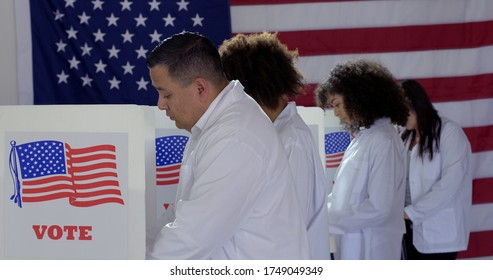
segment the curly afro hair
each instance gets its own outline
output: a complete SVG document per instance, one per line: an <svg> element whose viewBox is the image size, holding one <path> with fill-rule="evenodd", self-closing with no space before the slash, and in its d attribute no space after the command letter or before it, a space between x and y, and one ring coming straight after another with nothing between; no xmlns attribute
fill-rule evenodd
<svg viewBox="0 0 493 280"><path fill-rule="evenodd" d="M294 97L303 93L305 84L302 75L295 66L294 63L298 56L298 52L288 50L287 46L281 43L277 38L277 34L273 33L264 32L251 35L239 34L230 39L224 41L223 44L219 47L219 51L226 76L230 80L236 79L240 81L248 94L260 104L270 109L275 109L279 106L280 100L283 96L290 97Z"/></svg>
<svg viewBox="0 0 493 280"><path fill-rule="evenodd" d="M316 101L318 106L322 108L331 108L327 102L330 95L338 95L342 96L344 102L345 110L351 120L352 124L355 128L371 126L375 120L384 117L388 117L393 124L405 125L408 115L408 108L402 88L387 68L381 64L375 61L364 59L356 59L339 63L330 71L329 76L326 81L320 84L316 90Z"/></svg>

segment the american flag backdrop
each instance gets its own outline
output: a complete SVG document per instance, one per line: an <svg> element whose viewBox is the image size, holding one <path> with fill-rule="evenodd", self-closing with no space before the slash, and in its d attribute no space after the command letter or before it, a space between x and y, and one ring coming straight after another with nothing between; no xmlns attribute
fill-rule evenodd
<svg viewBox="0 0 493 280"><path fill-rule="evenodd" d="M43 140L16 145L15 141L10 142L12 146L9 163L14 183L14 193L10 199L22 208L23 203L36 203L62 199L67 199L70 205L78 207L89 207L109 203L125 204L120 190L116 162L116 149L114 145L101 145L78 148L73 148L67 143L51 140Z"/></svg>
<svg viewBox="0 0 493 280"><path fill-rule="evenodd" d="M171 135L173 136L168 136L156 138L155 142L156 146L156 186L167 186L176 187L179 181L179 173L183 157L184 150L189 138L190 137L178 135Z"/></svg>
<svg viewBox="0 0 493 280"><path fill-rule="evenodd" d="M29 2L32 37L33 104L132 104L155 105L157 101L157 95L151 84L146 63L146 59L150 51L166 37L184 30L199 32L208 36L217 44L231 35L228 0L188 1L133 1L125 0L121 1L51 0L31 0Z"/></svg>
<svg viewBox="0 0 493 280"><path fill-rule="evenodd" d="M467 251L460 253L459 258L493 258L493 154L493 62L493 1L487 0L355 1L319 0L229 0L230 7L220 5L213 19L231 20L231 24L225 22L215 27L228 27L233 34L266 31L279 32L279 38L291 49L298 49L300 56L297 64L309 85L306 95L297 100L297 105L313 106L313 90L337 62L356 57L373 58L385 64L398 79L415 78L423 84L440 113L459 123L464 129L471 143L473 152L473 206L469 247ZM47 5L36 14L45 17L46 27L36 34L33 29L33 42L46 40L46 44L39 46L33 44L32 61L18 64L24 80L19 84L21 100L32 100L33 91L29 86L29 65L41 66L41 72L51 72L46 78L50 85L39 88L35 74L33 83L35 103L40 103L36 94L39 89L50 97L42 102L48 103L59 96L62 103L85 103L85 97L94 95L95 102L154 104L156 96L152 91L147 73L136 70L145 68L143 55L136 50L148 52L158 41L149 35L156 30L162 40L168 27L164 19L169 13L163 8L188 4L189 9L199 3L215 3L215 1L135 1L130 5L133 15L126 7L130 1L34 1L29 2L35 7ZM199 15L196 19L205 18L197 31L205 33L211 26L205 25L212 19L195 10L182 18L187 20ZM157 17L161 25L152 28L146 33L143 26L137 24L147 16L146 27L150 27L150 19ZM168 12L176 18L185 11ZM123 27L122 21L130 21L134 26ZM147 7L149 15L142 10L137 10L137 6ZM19 43L19 55L27 54ZM157 2L160 10L151 9ZM111 23L117 18L118 28ZM104 33L104 43L98 38ZM39 54L48 57L40 61ZM89 33L81 31L89 26ZM77 97L66 97L75 92ZM148 97L154 102L142 101ZM64 89L75 85L77 89ZM81 91L90 88L92 93ZM118 59L119 63L109 63Z"/></svg>

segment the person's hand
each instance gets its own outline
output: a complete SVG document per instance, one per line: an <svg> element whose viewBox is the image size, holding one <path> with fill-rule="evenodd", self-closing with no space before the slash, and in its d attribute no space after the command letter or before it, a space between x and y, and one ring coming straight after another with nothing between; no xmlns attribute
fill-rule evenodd
<svg viewBox="0 0 493 280"><path fill-rule="evenodd" d="M405 220L409 220L409 216L405 213L407 212L404 212L404 218Z"/></svg>

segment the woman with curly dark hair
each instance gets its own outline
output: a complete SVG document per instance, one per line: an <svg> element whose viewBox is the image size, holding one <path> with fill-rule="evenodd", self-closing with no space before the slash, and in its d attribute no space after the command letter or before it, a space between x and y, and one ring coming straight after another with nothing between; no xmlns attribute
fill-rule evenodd
<svg viewBox="0 0 493 280"><path fill-rule="evenodd" d="M327 80L317 88L317 104L323 108L333 108L335 114L346 128L354 134L354 138L347 149L335 176L333 190L329 197L328 209L329 213L329 227L331 235L336 238L336 259L400 259L402 238L404 231L404 223L402 213L404 206L406 167L405 163L406 155L405 148L394 125L404 125L407 119L408 111L402 89L391 74L383 65L371 60L358 59L344 62L337 65L332 69Z"/></svg>
<svg viewBox="0 0 493 280"><path fill-rule="evenodd" d="M329 259L329 239L327 210L328 184L323 165L316 145L309 128L298 113L295 102L288 102L290 97L299 95L303 90L304 84L302 74L294 67L294 62L298 55L296 51L292 51L279 41L275 33L263 33L245 35L239 34L224 42L219 49L225 73L228 79L238 79L245 88L246 93L255 99L273 123L284 147L288 154L288 160L293 176L302 214L306 222L311 259Z"/></svg>

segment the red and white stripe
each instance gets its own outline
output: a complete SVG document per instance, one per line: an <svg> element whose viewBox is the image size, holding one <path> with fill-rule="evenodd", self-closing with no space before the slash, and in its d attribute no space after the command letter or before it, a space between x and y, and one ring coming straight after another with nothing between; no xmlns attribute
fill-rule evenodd
<svg viewBox="0 0 493 280"><path fill-rule="evenodd" d="M173 164L165 166L162 166L156 167L156 186L172 186L176 187L179 181L179 173L181 165L181 163L176 163L178 164Z"/></svg>

